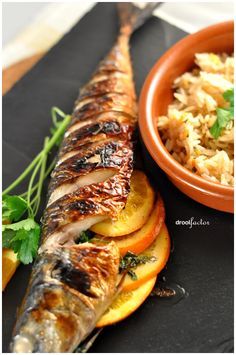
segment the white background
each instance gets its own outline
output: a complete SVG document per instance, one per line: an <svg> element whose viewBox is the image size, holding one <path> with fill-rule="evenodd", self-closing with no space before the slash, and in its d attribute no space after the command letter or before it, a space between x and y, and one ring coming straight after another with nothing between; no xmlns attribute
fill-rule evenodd
<svg viewBox="0 0 236 355"><path fill-rule="evenodd" d="M233 18L233 2L192 2L180 2L176 3L170 2L165 2L156 12L157 15L175 24L189 32L193 32L209 24L231 19ZM41 11L51 3L43 2L5 2L3 5L3 46L11 40L22 30L28 25L39 15Z"/></svg>
<svg viewBox="0 0 236 355"><path fill-rule="evenodd" d="M91 0L82 0L84 1L52 2L3 2L3 40L2 65L3 69L19 61L38 54L45 53L63 37L96 3ZM189 33L195 32L209 25L224 21L233 19L233 3L231 0L218 2L192 1L185 2L172 0L164 3L154 11L154 15L180 28Z"/></svg>

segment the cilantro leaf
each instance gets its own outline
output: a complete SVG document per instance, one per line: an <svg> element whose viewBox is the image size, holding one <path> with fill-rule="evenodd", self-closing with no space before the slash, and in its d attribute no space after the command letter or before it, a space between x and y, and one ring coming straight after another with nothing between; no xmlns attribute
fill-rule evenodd
<svg viewBox="0 0 236 355"><path fill-rule="evenodd" d="M5 248L10 248L11 244L11 241L12 239L15 235L15 231L11 230L7 230L2 232L2 247Z"/></svg>
<svg viewBox="0 0 236 355"><path fill-rule="evenodd" d="M232 89L234 88L230 89L226 91L223 93L223 97L225 100L226 101L230 103L230 107L234 107L234 89Z"/></svg>
<svg viewBox="0 0 236 355"><path fill-rule="evenodd" d="M2 199L2 219L4 223L8 222L9 223L18 221L20 219L27 209L27 202L22 198L18 196L16 196L4 195Z"/></svg>
<svg viewBox="0 0 236 355"><path fill-rule="evenodd" d="M219 126L223 128L227 126L227 125L230 121L232 116L231 117L231 112L227 109L221 108L217 108L217 117L219 125Z"/></svg>
<svg viewBox="0 0 236 355"><path fill-rule="evenodd" d="M3 235L3 246L13 249L17 256L20 261L25 264L28 264L34 260L32 259L36 256L39 242L40 232L40 228L38 224L31 218L26 219L21 221L13 224L2 225Z"/></svg>
<svg viewBox="0 0 236 355"><path fill-rule="evenodd" d="M216 109L217 117L217 118L213 125L210 129L210 132L213 137L213 138L217 139L220 135L224 127L225 129L230 122L230 121L234 119L234 89L226 90L223 94L224 99L230 104L228 108L223 108L219 107Z"/></svg>
<svg viewBox="0 0 236 355"><path fill-rule="evenodd" d="M16 234L14 238L12 240L11 245L13 249L17 254L19 260L24 264L28 264L32 262L37 253L39 239L40 233L40 227L37 225L35 228L28 231L24 229L19 230Z"/></svg>
<svg viewBox="0 0 236 355"><path fill-rule="evenodd" d="M22 229L22 228L29 231L29 230L34 228L37 224L32 218L28 218L21 221L11 224L7 224L2 226L2 231L9 230L9 229L12 230L16 231Z"/></svg>
<svg viewBox="0 0 236 355"><path fill-rule="evenodd" d="M219 124L219 123L217 118L213 125L210 129L210 132L212 136L216 139L220 136L221 132L221 128Z"/></svg>

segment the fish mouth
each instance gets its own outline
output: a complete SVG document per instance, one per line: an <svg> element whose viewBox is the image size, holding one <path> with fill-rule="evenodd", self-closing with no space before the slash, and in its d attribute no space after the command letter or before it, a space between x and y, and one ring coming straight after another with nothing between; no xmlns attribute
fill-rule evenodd
<svg viewBox="0 0 236 355"><path fill-rule="evenodd" d="M11 347L11 351L14 353L31 353L35 352L35 347L36 339L30 334L17 334L13 339L13 341Z"/></svg>

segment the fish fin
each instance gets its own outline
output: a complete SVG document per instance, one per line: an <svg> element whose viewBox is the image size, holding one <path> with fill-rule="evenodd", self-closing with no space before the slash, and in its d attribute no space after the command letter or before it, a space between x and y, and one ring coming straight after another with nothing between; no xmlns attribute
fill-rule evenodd
<svg viewBox="0 0 236 355"><path fill-rule="evenodd" d="M83 341L81 345L73 352L77 353L87 353L88 351L94 343L98 336L101 332L104 329L102 328L95 330L92 336L90 336Z"/></svg>
<svg viewBox="0 0 236 355"><path fill-rule="evenodd" d="M146 3L144 7L142 8L139 7L130 2L120 2L116 4L118 5L117 6L120 19L120 32L129 36L139 27L150 17L151 17L153 10L158 6L162 4L161 2L152 2Z"/></svg>

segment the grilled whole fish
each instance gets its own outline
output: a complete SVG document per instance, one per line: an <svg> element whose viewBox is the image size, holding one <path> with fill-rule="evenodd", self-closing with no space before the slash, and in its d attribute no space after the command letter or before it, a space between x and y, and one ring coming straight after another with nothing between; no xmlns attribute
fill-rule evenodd
<svg viewBox="0 0 236 355"><path fill-rule="evenodd" d="M129 40L131 33L148 18L157 3L149 3L143 11L128 3L119 3L119 9L121 24L120 32L114 46L98 67L89 83L82 88L75 104L70 125L62 142L56 166L51 176L48 203L43 217L41 243L31 276L29 286L21 307L15 327L11 347L12 352L28 353L33 352L72 352L91 333L100 317L112 302L117 293L117 286L120 254L114 242L101 246L90 243L78 244L81 232L87 230L94 224L108 218L116 218L117 214L124 208L130 188L130 179L133 167L133 156L132 135L137 119L137 106L129 50Z"/></svg>

